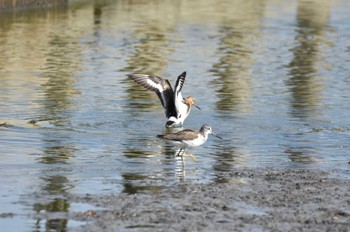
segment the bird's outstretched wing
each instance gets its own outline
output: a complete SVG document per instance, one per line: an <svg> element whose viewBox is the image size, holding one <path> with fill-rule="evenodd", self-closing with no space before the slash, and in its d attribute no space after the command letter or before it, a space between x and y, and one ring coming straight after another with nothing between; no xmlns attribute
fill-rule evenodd
<svg viewBox="0 0 350 232"><path fill-rule="evenodd" d="M157 76L152 76L144 74L129 74L128 77L141 86L147 89L155 92L159 98L163 107L165 111L166 117L168 118L172 116L177 117L174 100L174 93L172 88L171 85L168 80L162 78Z"/></svg>
<svg viewBox="0 0 350 232"><path fill-rule="evenodd" d="M178 76L175 86L175 91L174 89L175 95L175 97L179 97L179 95L183 86L186 76L186 71L184 72L180 75ZM182 101L182 96L180 96L181 98Z"/></svg>
<svg viewBox="0 0 350 232"><path fill-rule="evenodd" d="M183 108L182 106L184 105L183 101L183 97L181 93L181 90L184 84L186 76L186 72L184 72L178 76L175 86L174 93L174 102L176 109L178 119L180 117L182 112L181 112Z"/></svg>

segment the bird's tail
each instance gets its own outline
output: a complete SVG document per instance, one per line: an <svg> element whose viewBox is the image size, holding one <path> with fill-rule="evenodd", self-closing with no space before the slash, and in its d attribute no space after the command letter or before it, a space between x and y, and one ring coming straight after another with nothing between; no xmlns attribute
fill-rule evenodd
<svg viewBox="0 0 350 232"><path fill-rule="evenodd" d="M164 135L157 135L158 138L164 138Z"/></svg>

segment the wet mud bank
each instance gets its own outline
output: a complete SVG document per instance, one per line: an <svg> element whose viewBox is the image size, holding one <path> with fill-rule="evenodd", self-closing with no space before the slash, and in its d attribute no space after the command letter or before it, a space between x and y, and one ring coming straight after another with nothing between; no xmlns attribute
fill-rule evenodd
<svg viewBox="0 0 350 232"><path fill-rule="evenodd" d="M73 201L87 203L103 209L76 213L70 217L75 220L87 223L76 230L81 231L116 231L129 229L134 230L157 231L246 231L350 231L350 179L338 179L330 173L314 170L290 170L244 169L225 174L225 183L201 184L192 184L184 183L167 189L156 194L149 194L141 193L129 195L125 194L110 196L87 195L83 196L71 196Z"/></svg>

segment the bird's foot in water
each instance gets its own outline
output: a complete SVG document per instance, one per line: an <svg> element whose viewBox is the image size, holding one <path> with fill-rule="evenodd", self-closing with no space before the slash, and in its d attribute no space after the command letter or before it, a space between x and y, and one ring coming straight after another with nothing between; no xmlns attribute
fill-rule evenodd
<svg viewBox="0 0 350 232"><path fill-rule="evenodd" d="M192 157L190 158L194 161L198 161L198 160L195 155L191 154L183 154L182 157Z"/></svg>

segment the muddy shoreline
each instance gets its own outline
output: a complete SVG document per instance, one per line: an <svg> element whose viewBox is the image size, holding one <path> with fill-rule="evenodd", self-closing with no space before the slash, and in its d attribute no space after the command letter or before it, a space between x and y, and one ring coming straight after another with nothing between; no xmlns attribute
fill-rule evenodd
<svg viewBox="0 0 350 232"><path fill-rule="evenodd" d="M87 223L76 230L80 231L118 231L122 230L165 231L277 231L350 231L350 179L338 179L330 173L314 170L292 170L242 169L225 174L228 181L224 183L200 184L183 184L169 188L156 194L139 193L130 195L126 194L121 194L110 196L89 195L81 196L70 196L72 201L86 203L104 209L75 213L70 215L71 219Z"/></svg>

